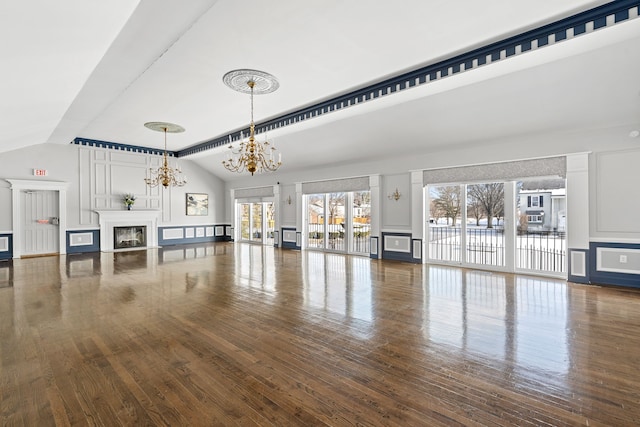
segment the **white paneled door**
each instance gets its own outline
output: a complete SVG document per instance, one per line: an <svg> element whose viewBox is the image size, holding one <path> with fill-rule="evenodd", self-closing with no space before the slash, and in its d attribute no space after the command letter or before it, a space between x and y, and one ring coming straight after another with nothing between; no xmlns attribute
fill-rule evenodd
<svg viewBox="0 0 640 427"><path fill-rule="evenodd" d="M20 197L22 220L22 256L28 256L54 254L59 253L59 202L58 191L44 190L27 190L21 192Z"/></svg>

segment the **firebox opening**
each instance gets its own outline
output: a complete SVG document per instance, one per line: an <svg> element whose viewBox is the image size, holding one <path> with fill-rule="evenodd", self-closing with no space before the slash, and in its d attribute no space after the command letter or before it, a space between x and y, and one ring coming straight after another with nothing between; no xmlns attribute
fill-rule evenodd
<svg viewBox="0 0 640 427"><path fill-rule="evenodd" d="M127 226L125 227L114 227L114 249L119 249L141 247L146 247L146 226Z"/></svg>

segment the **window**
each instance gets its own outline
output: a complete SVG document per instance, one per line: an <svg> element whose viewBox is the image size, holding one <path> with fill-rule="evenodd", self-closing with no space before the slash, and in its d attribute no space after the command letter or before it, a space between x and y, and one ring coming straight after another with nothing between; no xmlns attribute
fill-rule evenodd
<svg viewBox="0 0 640 427"><path fill-rule="evenodd" d="M531 196L528 196L528 207L543 207L543 196L541 195L535 195Z"/></svg>
<svg viewBox="0 0 640 427"><path fill-rule="evenodd" d="M543 222L542 217L541 215L527 215L527 219L528 223L541 223Z"/></svg>

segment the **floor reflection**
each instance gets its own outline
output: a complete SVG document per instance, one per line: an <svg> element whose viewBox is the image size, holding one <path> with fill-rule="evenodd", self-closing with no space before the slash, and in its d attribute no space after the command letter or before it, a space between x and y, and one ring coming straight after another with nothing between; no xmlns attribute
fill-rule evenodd
<svg viewBox="0 0 640 427"><path fill-rule="evenodd" d="M0 288L5 288L13 286L13 260L4 260L0 262Z"/></svg>
<svg viewBox="0 0 640 427"><path fill-rule="evenodd" d="M66 272L67 278L82 277L86 277L101 274L101 252L92 252L90 253L86 253L68 254L65 260Z"/></svg>
<svg viewBox="0 0 640 427"><path fill-rule="evenodd" d="M205 243L201 243L180 245L166 246L158 248L158 258L160 264L173 262L177 262L192 259L214 256L226 255L231 253L231 246L214 242L207 242Z"/></svg>
<svg viewBox="0 0 640 427"><path fill-rule="evenodd" d="M364 257L347 257L341 254L307 251L302 256L302 282L305 304L312 307L316 307L351 318L369 321L373 320L372 307L372 294L371 263L369 259Z"/></svg>
<svg viewBox="0 0 640 427"><path fill-rule="evenodd" d="M525 366L533 366L557 374L566 373L568 369L567 326L567 284L560 281L443 267L431 266L428 270L428 277L425 284L426 304L424 323L428 339L436 343L454 347L466 352L483 355Z"/></svg>
<svg viewBox="0 0 640 427"><path fill-rule="evenodd" d="M147 269L147 264L148 250L125 250L127 251L115 252L113 254L113 274L119 274L128 272L135 269Z"/></svg>

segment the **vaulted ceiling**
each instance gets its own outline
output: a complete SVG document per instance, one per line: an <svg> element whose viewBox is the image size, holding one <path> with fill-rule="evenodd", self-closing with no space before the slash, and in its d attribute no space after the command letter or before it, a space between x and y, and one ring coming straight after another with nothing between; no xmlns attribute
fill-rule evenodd
<svg viewBox="0 0 640 427"><path fill-rule="evenodd" d="M3 128L0 138L0 152L42 143L67 144L77 138L162 149L163 136L142 126L148 121L165 121L180 124L187 132L169 135L168 146L228 182L237 178L220 165L228 154L226 144L212 144L249 125L249 96L233 91L221 81L224 73L241 67L273 73L281 85L276 92L255 97L255 117L257 124L334 99L380 82L393 82L393 91L380 90L378 96L267 132L284 157L281 172L292 172L377 158L391 158L399 152L410 155L476 141L494 141L534 133L586 132L595 129L617 132L640 128L640 56L637 52L640 24L635 15L612 17L600 29L573 30L543 46L506 51L484 64L476 62L426 80L412 75L409 85L396 85L393 77L434 65L609 3L580 0L521 2L505 0L472 1L416 0L387 1L205 0L110 0L63 0L58 2L38 1L0 3L3 60L0 105ZM207 148L193 155L188 149L196 145Z"/></svg>

